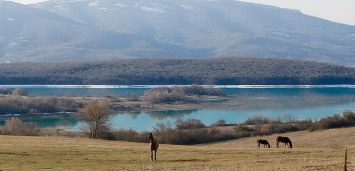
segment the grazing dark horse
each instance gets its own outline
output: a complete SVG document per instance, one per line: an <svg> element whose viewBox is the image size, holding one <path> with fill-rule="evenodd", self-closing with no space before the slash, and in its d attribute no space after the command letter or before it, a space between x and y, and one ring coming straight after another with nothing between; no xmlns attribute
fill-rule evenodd
<svg viewBox="0 0 355 171"><path fill-rule="evenodd" d="M258 148L260 148L260 144L263 144L264 145L264 149L265 147L270 148L270 145L268 141L266 140L258 139L257 141L258 145Z"/></svg>
<svg viewBox="0 0 355 171"><path fill-rule="evenodd" d="M156 140L154 140L154 138L152 134L153 133L149 133L149 137L148 137L150 142L151 154L151 159L153 162L153 150L154 152L154 159L156 162L156 155L159 145L158 141Z"/></svg>
<svg viewBox="0 0 355 171"><path fill-rule="evenodd" d="M286 145L290 148L292 148L292 144L291 140L287 137L278 136L276 139L276 147L279 148L279 142L281 142L285 144L285 148L286 146Z"/></svg>

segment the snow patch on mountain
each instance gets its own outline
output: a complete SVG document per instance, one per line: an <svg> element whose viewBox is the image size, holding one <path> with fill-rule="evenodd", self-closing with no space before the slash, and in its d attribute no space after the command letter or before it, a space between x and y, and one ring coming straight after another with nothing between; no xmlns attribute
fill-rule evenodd
<svg viewBox="0 0 355 171"><path fill-rule="evenodd" d="M285 33L279 32L272 32L273 35L279 37L287 38L291 38L295 36L293 36Z"/></svg>
<svg viewBox="0 0 355 171"><path fill-rule="evenodd" d="M5 41L5 37L3 33L4 33L4 29L1 25L0 27L0 41L1 43L4 39ZM1 2L0 1L0 3L1 3Z"/></svg>
<svg viewBox="0 0 355 171"><path fill-rule="evenodd" d="M186 9L192 9L192 7L187 5L182 4L182 5L179 6L183 8Z"/></svg>
<svg viewBox="0 0 355 171"><path fill-rule="evenodd" d="M165 11L162 9L152 7L148 7L144 6L143 7L139 7L143 10L149 12L159 13L163 13Z"/></svg>
<svg viewBox="0 0 355 171"><path fill-rule="evenodd" d="M8 48L11 48L19 44L18 42L11 42L6 45Z"/></svg>
<svg viewBox="0 0 355 171"><path fill-rule="evenodd" d="M351 40L355 40L355 34L349 34L344 37Z"/></svg>
<svg viewBox="0 0 355 171"><path fill-rule="evenodd" d="M69 11L69 10L65 8L61 5L56 5L53 7L59 10L65 11Z"/></svg>
<svg viewBox="0 0 355 171"><path fill-rule="evenodd" d="M353 41L355 41L355 33L350 33L352 34L343 35L339 35L338 38L339 40L344 41L350 41L348 40Z"/></svg>
<svg viewBox="0 0 355 171"><path fill-rule="evenodd" d="M15 19L10 17L7 17L7 21L11 21L11 22L15 21Z"/></svg>
<svg viewBox="0 0 355 171"><path fill-rule="evenodd" d="M90 3L89 2L88 6L93 7L97 7L98 5L98 1L95 1Z"/></svg>
<svg viewBox="0 0 355 171"><path fill-rule="evenodd" d="M166 12L166 9L172 9L174 8L167 5L159 3L153 2L155 3L150 3L150 5L145 5L141 7L139 7L145 11L157 13L162 13Z"/></svg>
<svg viewBox="0 0 355 171"><path fill-rule="evenodd" d="M123 8L126 8L127 5L121 3L117 3L112 5Z"/></svg>

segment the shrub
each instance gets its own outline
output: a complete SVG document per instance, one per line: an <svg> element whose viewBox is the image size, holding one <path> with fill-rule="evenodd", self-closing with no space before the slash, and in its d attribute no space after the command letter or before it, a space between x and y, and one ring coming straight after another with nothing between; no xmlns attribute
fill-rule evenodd
<svg viewBox="0 0 355 171"><path fill-rule="evenodd" d="M264 124L273 123L274 121L274 120L264 117L259 115L259 116L250 117L243 123L246 125L257 125Z"/></svg>
<svg viewBox="0 0 355 171"><path fill-rule="evenodd" d="M166 87L161 87L163 88L159 88L151 89L145 92L144 95L147 100L153 103L164 103L180 101L187 102L194 102L191 98L183 94L176 92L174 92L170 89Z"/></svg>
<svg viewBox="0 0 355 171"><path fill-rule="evenodd" d="M191 96L200 95L208 95L206 94L213 95L219 95L223 94L221 89L210 89L209 92L206 89L199 85L192 85L190 86L174 86L171 88L166 87L162 87L150 89L144 93L145 98L149 101L155 103L163 103L180 101L194 103L192 102L197 102L191 98Z"/></svg>
<svg viewBox="0 0 355 171"><path fill-rule="evenodd" d="M10 94L15 95L24 96L28 95L27 91L23 89L19 88L17 88L11 91L13 92Z"/></svg>
<svg viewBox="0 0 355 171"><path fill-rule="evenodd" d="M327 129L338 128L342 127L351 126L355 125L355 116L354 112L349 111L345 111L342 115L338 114L334 114L334 115L329 117L323 118L318 121L317 121L311 125L308 129L309 131L322 130Z"/></svg>
<svg viewBox="0 0 355 171"><path fill-rule="evenodd" d="M206 88L205 90L202 86L198 85L194 85L196 84L186 87L183 87L183 91L185 95L190 95L188 96L197 95L207 95L207 93Z"/></svg>
<svg viewBox="0 0 355 171"><path fill-rule="evenodd" d="M131 101L138 101L139 100L139 96L135 93L132 93L130 98L128 99Z"/></svg>
<svg viewBox="0 0 355 171"><path fill-rule="evenodd" d="M207 127L201 122L203 121L196 119L190 119L192 118L185 120L187 121L183 121L180 117L175 123L177 129L194 129L203 128Z"/></svg>
<svg viewBox="0 0 355 171"><path fill-rule="evenodd" d="M0 88L0 94L11 94L12 90L8 88Z"/></svg>
<svg viewBox="0 0 355 171"><path fill-rule="evenodd" d="M28 92L25 90L21 88L12 89L8 88L0 88L0 94L10 94L15 95L24 96L28 95Z"/></svg>
<svg viewBox="0 0 355 171"><path fill-rule="evenodd" d="M174 139L173 133L174 135L174 131L170 122L168 121L165 123L159 122L155 124L157 125L153 127L155 133L159 138L159 142L164 143L170 143L174 142L173 137Z"/></svg>
<svg viewBox="0 0 355 171"><path fill-rule="evenodd" d="M256 131L254 129L243 125L238 125L234 127L234 130L237 132L251 132Z"/></svg>
<svg viewBox="0 0 355 171"><path fill-rule="evenodd" d="M130 129L128 130L124 129L120 129L112 132L113 135L115 140L123 141L134 142L139 141L139 137L138 139L139 134L135 131Z"/></svg>
<svg viewBox="0 0 355 171"><path fill-rule="evenodd" d="M298 131L301 129L299 128L295 125L290 123L285 123L283 124L271 124L270 127L270 133L282 133L291 132Z"/></svg>
<svg viewBox="0 0 355 171"><path fill-rule="evenodd" d="M345 111L344 113L343 111L343 116L344 122L350 125L355 125L355 113L351 111Z"/></svg>
<svg viewBox="0 0 355 171"><path fill-rule="evenodd" d="M223 91L221 89L217 88L211 88L213 89L209 89L208 94L208 95L213 96L219 96L223 95Z"/></svg>
<svg viewBox="0 0 355 171"><path fill-rule="evenodd" d="M22 120L18 118L14 117L9 120L6 121L4 126L2 132L4 135L25 136L35 136L39 135L39 131L36 127L35 123L31 122L22 122Z"/></svg>
<svg viewBox="0 0 355 171"><path fill-rule="evenodd" d="M208 134L213 136L218 135L220 135L221 131L216 127L218 126L211 126L208 130Z"/></svg>
<svg viewBox="0 0 355 171"><path fill-rule="evenodd" d="M226 125L226 121L222 119L218 120L214 125L221 126L225 126Z"/></svg>

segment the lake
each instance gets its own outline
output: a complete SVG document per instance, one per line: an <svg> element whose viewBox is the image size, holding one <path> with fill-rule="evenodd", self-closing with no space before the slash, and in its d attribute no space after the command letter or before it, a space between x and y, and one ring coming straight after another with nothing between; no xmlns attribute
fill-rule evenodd
<svg viewBox="0 0 355 171"><path fill-rule="evenodd" d="M191 118L200 120L207 126L213 124L222 119L229 123L240 123L251 117L258 116L262 116L275 119L279 118L283 120L290 119L302 120L303 119L318 119L336 114L341 114L346 110L355 111L355 86L351 85L329 86L322 86L208 86L211 87L217 87L222 89L224 93L239 97L231 102L242 104L239 106L209 109L195 110L147 112L131 113L116 113L111 119L113 128L118 129L120 128L131 129L138 131L152 131L157 122L167 123L169 122L173 125L178 118L185 120ZM151 88L160 86L93 86L19 86L15 86L0 86L0 87L19 88L23 88L31 94L38 96L93 96L97 97L108 96L130 97L132 93L143 95L145 91ZM40 118L31 118L24 121L32 121L36 123L38 127L45 128L60 128L78 131L83 124L78 122L72 117L42 117Z"/></svg>

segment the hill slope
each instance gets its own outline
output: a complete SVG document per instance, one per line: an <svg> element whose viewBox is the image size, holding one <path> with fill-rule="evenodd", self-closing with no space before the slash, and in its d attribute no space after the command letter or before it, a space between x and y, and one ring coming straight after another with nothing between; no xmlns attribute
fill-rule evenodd
<svg viewBox="0 0 355 171"><path fill-rule="evenodd" d="M225 85L295 85L299 84L303 85L312 84L318 85L327 84L355 84L355 68L341 66L323 63L313 62L302 60L297 60L270 58L222 58L200 59L175 59L153 58L144 58L142 59L130 59L109 61L56 63L30 63L0 64L0 84L86 84L96 84L100 85L104 84L117 85L171 85L175 84L184 85L194 84Z"/></svg>
<svg viewBox="0 0 355 171"><path fill-rule="evenodd" d="M337 63L349 65L354 65L355 27L336 23L305 15L297 11L231 0L217 1L202 0L192 1L185 0L179 1L166 1L162 0L146 1L87 0L59 1L52 0L30 6L25 6L4 1L0 1L0 30L13 30L11 36L4 34L0 35L0 62L50 61L97 60L137 57L174 57L185 58L231 56L275 57L283 58L292 57ZM16 29L11 29L13 24L17 25Z"/></svg>
<svg viewBox="0 0 355 171"><path fill-rule="evenodd" d="M344 162L344 152L346 147L348 150L348 170L355 170L355 161L355 143L353 135L355 128L343 128L324 131L310 132L300 132L284 134L284 136L289 136L294 144L294 149L278 148L274 148L274 142L272 141L276 135L263 137L257 137L201 146L184 146L161 144L157 154L157 162L151 162L150 159L149 143L132 143L81 138L47 137L28 137L0 136L1 169L6 170L263 170L267 171L280 170L288 170L292 171L305 170L343 170ZM258 138L268 139L273 147L269 149L256 149L256 141Z"/></svg>

